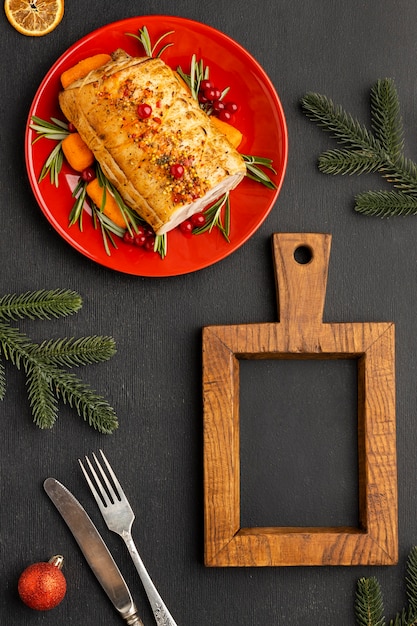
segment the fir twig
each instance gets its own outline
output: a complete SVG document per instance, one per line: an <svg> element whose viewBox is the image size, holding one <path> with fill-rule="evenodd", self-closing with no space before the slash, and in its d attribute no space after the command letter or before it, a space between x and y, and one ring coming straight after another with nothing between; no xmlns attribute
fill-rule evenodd
<svg viewBox="0 0 417 626"><path fill-rule="evenodd" d="M5 396L6 390L5 368L2 361L0 361L0 400L3 400Z"/></svg>
<svg viewBox="0 0 417 626"><path fill-rule="evenodd" d="M76 339L72 338L68 339L64 338L60 339L44 341L39 346L34 344L30 351L31 355L35 356L45 364L54 364L63 367L72 367L102 362L111 358L116 353L114 341L111 337L101 336L91 336Z"/></svg>
<svg viewBox="0 0 417 626"><path fill-rule="evenodd" d="M73 314L77 312L82 306L82 299L76 292L69 290L41 290L33 292L29 291L22 294L6 294L0 298L0 319L5 320L17 320L26 317L33 319L50 319L52 316L56 318Z"/></svg>
<svg viewBox="0 0 417 626"><path fill-rule="evenodd" d="M406 590L408 602L410 607L413 611L417 621L417 546L414 546L411 550L408 557L407 563L406 586Z"/></svg>
<svg viewBox="0 0 417 626"><path fill-rule="evenodd" d="M417 215L417 197L403 192L389 191L370 191L356 195L356 211L365 215L385 217L412 215Z"/></svg>
<svg viewBox="0 0 417 626"><path fill-rule="evenodd" d="M399 99L393 81L389 80L378 80L371 90L371 115L372 125L376 137L380 143L383 149L389 156L392 161L396 161L401 155L404 149L403 126L400 111Z"/></svg>
<svg viewBox="0 0 417 626"><path fill-rule="evenodd" d="M385 624L383 601L380 585L375 577L369 578L360 578L357 584L357 590L355 608L356 621L359 626L384 626Z"/></svg>
<svg viewBox="0 0 417 626"><path fill-rule="evenodd" d="M355 613L356 621L359 626L385 626L383 599L380 586L376 578L362 578L358 580L354 607ZM408 606L399 611L394 618L389 621L389 626L417 626L417 548L416 546L411 549L407 560L406 587L407 592Z"/></svg>
<svg viewBox="0 0 417 626"><path fill-rule="evenodd" d="M81 298L74 292L63 290L28 292L20 296L10 294L0 298L0 322L0 354L19 369L23 369L26 375L28 396L34 421L40 428L51 428L57 419L59 397L72 407L93 427L103 433L111 433L117 428L118 422L116 414L108 402L77 377L61 368L101 362L109 359L115 352L115 343L111 337L92 336L88 337L44 341L40 344L33 343L26 335L10 325L6 320L16 320L24 317L44 319L75 313L81 306ZM6 390L5 369L2 361L0 361L0 399L4 398Z"/></svg>
<svg viewBox="0 0 417 626"><path fill-rule="evenodd" d="M355 210L366 215L378 215L382 217L416 214L417 182L417 164L404 156L403 127L398 96L394 83L391 79L378 80L371 91L371 123L373 132L357 121L341 107L334 105L332 101L325 96L314 93L307 94L302 100L302 106L307 116L335 138L344 148L327 151L320 155L318 165L321 172L329 174L358 174L379 172L385 180L399 190L397 193L369 192L356 196Z"/></svg>

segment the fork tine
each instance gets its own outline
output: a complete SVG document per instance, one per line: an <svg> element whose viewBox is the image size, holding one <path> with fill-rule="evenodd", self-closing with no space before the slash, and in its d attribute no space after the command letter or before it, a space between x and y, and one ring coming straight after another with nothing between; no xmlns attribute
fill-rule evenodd
<svg viewBox="0 0 417 626"><path fill-rule="evenodd" d="M102 513L105 508L106 504L103 504L103 500L101 496L102 492L100 488L100 495L83 465L82 460L78 459L81 469L87 482L99 508ZM86 457L86 461L89 466L92 473L95 474L94 468L92 466L88 458ZM105 496L103 493L103 499Z"/></svg>
<svg viewBox="0 0 417 626"><path fill-rule="evenodd" d="M97 474L93 469L91 463L90 465L92 472L97 483L101 488L104 492L107 497L108 505L113 504L120 500L120 498L113 487L107 476L96 455L93 453L92 455L106 487L108 492L107 494ZM110 496L110 500L108 496L108 494ZM105 462L107 460L104 458Z"/></svg>
<svg viewBox="0 0 417 626"><path fill-rule="evenodd" d="M103 451L101 449L99 450L105 464L111 478L116 489L116 495L119 500L125 496L124 492L112 468ZM107 479L100 465L99 466L106 480L106 484L109 486ZM97 458L96 461L98 463Z"/></svg>

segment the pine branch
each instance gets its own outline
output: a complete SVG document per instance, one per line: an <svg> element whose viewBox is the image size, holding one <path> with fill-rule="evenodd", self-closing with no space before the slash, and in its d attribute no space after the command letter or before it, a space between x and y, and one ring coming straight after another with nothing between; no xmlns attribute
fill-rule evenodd
<svg viewBox="0 0 417 626"><path fill-rule="evenodd" d="M81 297L73 291L67 290L42 290L34 292L27 292L19 295L13 294L6 294L0 298L0 319L7 320L15 320L27 317L31 319L49 319L53 317L57 318L75 313L81 308L82 304Z"/></svg>
<svg viewBox="0 0 417 626"><path fill-rule="evenodd" d="M318 168L322 173L347 175L376 172L379 171L383 165L383 161L373 152L362 150L335 149L324 152L319 158Z"/></svg>
<svg viewBox="0 0 417 626"><path fill-rule="evenodd" d="M24 369L26 374L28 397L35 423L41 428L51 428L56 420L58 411L57 400L60 398L76 410L81 417L101 433L112 433L118 426L117 417L113 409L106 400L73 374L61 368L101 362L110 358L115 352L115 344L113 338L96 336L45 341L39 345L33 342L16 328L11 327L8 323L0 321L0 354L19 369ZM18 319L25 317L47 319L76 312L81 307L81 299L75 292L63 291L39 291L18 296L8 295L0 299L0 319ZM6 389L4 364L0 360L0 399L4 398Z"/></svg>
<svg viewBox="0 0 417 626"><path fill-rule="evenodd" d="M417 197L402 192L388 191L380 191L376 192L370 191L356 195L355 204L355 211L367 215L371 216L390 217L394 216L417 215Z"/></svg>
<svg viewBox="0 0 417 626"><path fill-rule="evenodd" d="M392 161L396 161L401 155L404 149L403 128L400 110L398 95L393 81L389 79L377 81L371 91L371 108L372 124L375 134L383 149L389 156Z"/></svg>
<svg viewBox="0 0 417 626"><path fill-rule="evenodd" d="M48 381L55 390L57 397L61 397L63 401L76 410L79 415L93 427L101 433L110 434L117 428L118 424L117 417L113 409L106 400L91 389L90 386L83 382L73 374L58 368L55 365L51 364L43 367L43 369Z"/></svg>
<svg viewBox="0 0 417 626"><path fill-rule="evenodd" d="M384 610L382 594L380 586L376 578L362 578L358 581L355 602L355 614L358 626L385 626L385 619L383 615ZM407 562L406 588L407 588L408 607L403 608L394 618L389 621L389 626L417 626L417 548L416 546L410 551Z"/></svg>
<svg viewBox="0 0 417 626"><path fill-rule="evenodd" d="M26 355L29 351L32 345L29 339L25 335L20 333L16 328L11 327L7 324L0 322L0 350L6 359L10 361L17 369L21 369L22 360L24 361Z"/></svg>
<svg viewBox="0 0 417 626"><path fill-rule="evenodd" d="M341 106L337 106L326 96L315 93L308 93L302 100L302 106L307 116L335 138L337 139L339 143L346 144L352 148L370 150L378 152L379 148L379 144L373 135L367 129L344 110Z"/></svg>
<svg viewBox="0 0 417 626"><path fill-rule="evenodd" d="M358 580L355 607L356 622L360 626L385 626L385 620L382 593L379 583L375 577L369 578L362 578Z"/></svg>
<svg viewBox="0 0 417 626"><path fill-rule="evenodd" d="M415 545L411 550L408 557L407 563L406 586L407 599L411 608L414 612L416 617L416 624L417 622L417 548Z"/></svg>
<svg viewBox="0 0 417 626"><path fill-rule="evenodd" d="M302 107L309 118L331 134L340 143L346 145L345 149L328 151L319 156L319 168L323 173L334 174L359 174L373 172L377 172L402 193L388 195L383 192L372 192L360 195L357 199L356 210L367 215L391 216L416 214L414 200L417 196L417 164L404 156L403 128L398 97L393 81L388 79L378 81L371 91L371 120L374 133L368 130L341 107L335 106L331 100L324 96L314 93L307 94L302 100ZM381 205L376 204L381 200Z"/></svg>
<svg viewBox="0 0 417 626"><path fill-rule="evenodd" d="M90 336L77 339L72 338L68 339L61 339L45 341L39 345L33 345L31 352L32 356L36 355L43 363L48 364L52 363L64 367L71 367L101 362L110 359L116 353L115 343L112 337L96 336Z"/></svg>
<svg viewBox="0 0 417 626"><path fill-rule="evenodd" d="M404 609L396 615L394 619L390 620L389 626L415 626L417 622L414 619L413 613L412 613L411 609L408 610Z"/></svg>
<svg viewBox="0 0 417 626"><path fill-rule="evenodd" d="M6 390L5 368L2 361L0 361L0 400L3 400L5 396Z"/></svg>
<svg viewBox="0 0 417 626"><path fill-rule="evenodd" d="M402 155L394 163L390 162L386 163L387 171L381 172L388 182L392 183L395 187L399 188L403 191L417 196L417 165L411 160Z"/></svg>
<svg viewBox="0 0 417 626"><path fill-rule="evenodd" d="M51 381L46 375L44 368L38 364L30 363L27 372L27 383L28 397L32 411L33 416L33 420L40 429L52 428L57 418L58 411L57 404L57 400L54 395L51 386Z"/></svg>

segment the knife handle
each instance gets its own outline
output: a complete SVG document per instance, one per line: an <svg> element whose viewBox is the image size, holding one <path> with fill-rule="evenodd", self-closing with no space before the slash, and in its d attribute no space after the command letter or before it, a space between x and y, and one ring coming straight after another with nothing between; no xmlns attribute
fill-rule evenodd
<svg viewBox="0 0 417 626"><path fill-rule="evenodd" d="M144 626L144 625L137 612L136 607L134 607L134 612L127 615L124 615L123 618L126 622L128 626Z"/></svg>

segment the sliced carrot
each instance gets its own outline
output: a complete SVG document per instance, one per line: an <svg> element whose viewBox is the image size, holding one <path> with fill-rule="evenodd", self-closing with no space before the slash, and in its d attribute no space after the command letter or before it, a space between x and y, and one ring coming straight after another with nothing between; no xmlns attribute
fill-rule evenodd
<svg viewBox="0 0 417 626"><path fill-rule="evenodd" d="M97 178L88 183L86 188L87 194L97 207L102 210L104 214L116 224L122 228L126 228L126 223L114 197L110 192L109 189L104 190L104 189L99 183ZM104 191L106 192L104 207L103 204L103 200Z"/></svg>
<svg viewBox="0 0 417 626"><path fill-rule="evenodd" d="M90 71L97 69L111 60L110 54L100 53L82 60L72 67L62 73L61 78L61 83L64 89L68 87L71 83L88 75Z"/></svg>
<svg viewBox="0 0 417 626"><path fill-rule="evenodd" d="M67 135L62 142L62 149L65 157L69 164L75 171L80 172L89 167L94 163L95 158L93 153L78 133L74 132Z"/></svg>
<svg viewBox="0 0 417 626"><path fill-rule="evenodd" d="M214 116L210 116L211 122L218 130L224 134L232 145L236 148L240 145L243 135L240 130L228 123Z"/></svg>

